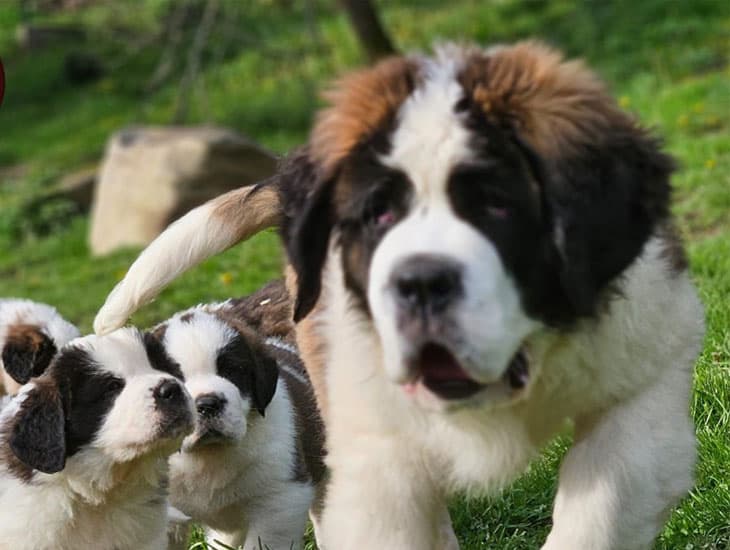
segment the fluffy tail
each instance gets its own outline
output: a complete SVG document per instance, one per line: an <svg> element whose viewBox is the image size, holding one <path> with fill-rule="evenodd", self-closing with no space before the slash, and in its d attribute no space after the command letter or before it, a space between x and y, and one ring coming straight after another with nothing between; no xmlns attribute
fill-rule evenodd
<svg viewBox="0 0 730 550"><path fill-rule="evenodd" d="M94 329L97 334L105 334L123 325L132 313L158 295L162 289L181 274L204 260L221 252L265 229L280 224L281 208L274 177L257 185L240 188L220 196L192 210L174 222L145 249L131 266L125 276L110 293L94 320Z"/></svg>

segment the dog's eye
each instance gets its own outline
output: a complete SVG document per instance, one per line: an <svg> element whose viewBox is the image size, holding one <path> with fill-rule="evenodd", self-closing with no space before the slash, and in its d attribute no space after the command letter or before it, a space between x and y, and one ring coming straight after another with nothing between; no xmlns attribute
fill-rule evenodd
<svg viewBox="0 0 730 550"><path fill-rule="evenodd" d="M484 200L485 201L487 214L493 219L502 220L507 219L511 213L511 206L508 200L503 196L493 193L486 193Z"/></svg>
<svg viewBox="0 0 730 550"><path fill-rule="evenodd" d="M515 185L511 180L512 174L503 167L493 163L485 162L475 165L470 165L458 167L451 176L450 185L469 197L469 201L473 206L482 208L489 218L493 220L507 220L514 211L515 201L508 190Z"/></svg>
<svg viewBox="0 0 730 550"><path fill-rule="evenodd" d="M115 378L114 380L111 380L106 384L104 389L105 393L117 393L121 391L124 387L124 382Z"/></svg>
<svg viewBox="0 0 730 550"><path fill-rule="evenodd" d="M377 228L386 228L393 224L396 220L396 215L390 198L386 190L380 189L371 194L367 200L363 214L363 220L366 224L374 226Z"/></svg>

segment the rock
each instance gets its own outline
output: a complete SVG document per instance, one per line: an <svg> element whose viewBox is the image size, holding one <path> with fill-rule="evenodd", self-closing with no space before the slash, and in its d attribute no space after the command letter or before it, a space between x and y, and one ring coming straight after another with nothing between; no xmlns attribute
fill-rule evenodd
<svg viewBox="0 0 730 550"><path fill-rule="evenodd" d="M230 130L210 127L187 128L179 127L145 127L125 129L112 136L108 144L95 189L91 212L90 249L94 255L102 255L125 246L144 246L152 240L172 221L194 207L229 190L264 179L275 172L276 158L268 151Z"/></svg>

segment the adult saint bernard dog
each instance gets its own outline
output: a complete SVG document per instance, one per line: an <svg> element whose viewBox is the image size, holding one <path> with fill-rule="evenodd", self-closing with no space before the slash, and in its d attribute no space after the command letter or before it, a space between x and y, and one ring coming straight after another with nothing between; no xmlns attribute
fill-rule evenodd
<svg viewBox="0 0 730 550"><path fill-rule="evenodd" d="M327 550L375 548L422 549L457 548L445 502L453 492L483 493L508 484L569 420L574 426L574 444L563 461L546 550L648 549L674 506L691 486L696 443L689 411L693 365L703 340L703 313L668 211L673 160L661 151L659 142L617 106L598 77L579 61L564 61L559 53L540 43L524 42L487 49L446 46L431 57L396 57L344 77L330 91L306 145L288 158L272 180L219 197L178 220L140 256L97 316L95 328L101 333L114 327L184 269L267 226L279 223L290 264L290 284L296 295L297 337L325 419L330 477L319 535Z"/></svg>

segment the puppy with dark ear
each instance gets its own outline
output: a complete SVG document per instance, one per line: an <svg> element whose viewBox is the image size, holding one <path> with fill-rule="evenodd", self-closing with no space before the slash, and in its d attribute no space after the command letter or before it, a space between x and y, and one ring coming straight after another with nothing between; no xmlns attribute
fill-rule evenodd
<svg viewBox="0 0 730 550"><path fill-rule="evenodd" d="M275 550L301 548L307 515L317 498L323 476L322 429L310 383L295 346L291 313L292 307L283 283L278 281L249 296L220 304L202 305L177 314L154 330L170 358L179 365L197 409L196 430L183 441L182 451L170 458L170 504L206 528L210 537L233 547L256 548L260 545ZM186 534L175 528L171 535L170 548L185 548Z"/></svg>
<svg viewBox="0 0 730 550"><path fill-rule="evenodd" d="M65 418L59 389L51 379L47 378L37 381L19 400L11 431L8 435L8 444L10 449L20 463L32 469L49 474L61 471L66 464ZM17 462L15 467L21 467Z"/></svg>
<svg viewBox="0 0 730 550"><path fill-rule="evenodd" d="M46 372L23 386L18 394L3 407L0 413L0 511L0 547L21 550L76 550L82 548L110 550L158 550L165 545L168 513L165 496L167 457L178 449L183 438L193 427L194 415L192 401L178 377L178 367L153 349L136 329L121 329L104 337L89 336L76 339L59 350Z"/></svg>
<svg viewBox="0 0 730 550"><path fill-rule="evenodd" d="M78 329L63 318L53 307L28 300L14 299L0 299L0 370L2 374L2 382L5 392L12 395L16 393L21 385L26 383L32 378L40 376L50 364L58 349L80 334Z"/></svg>

